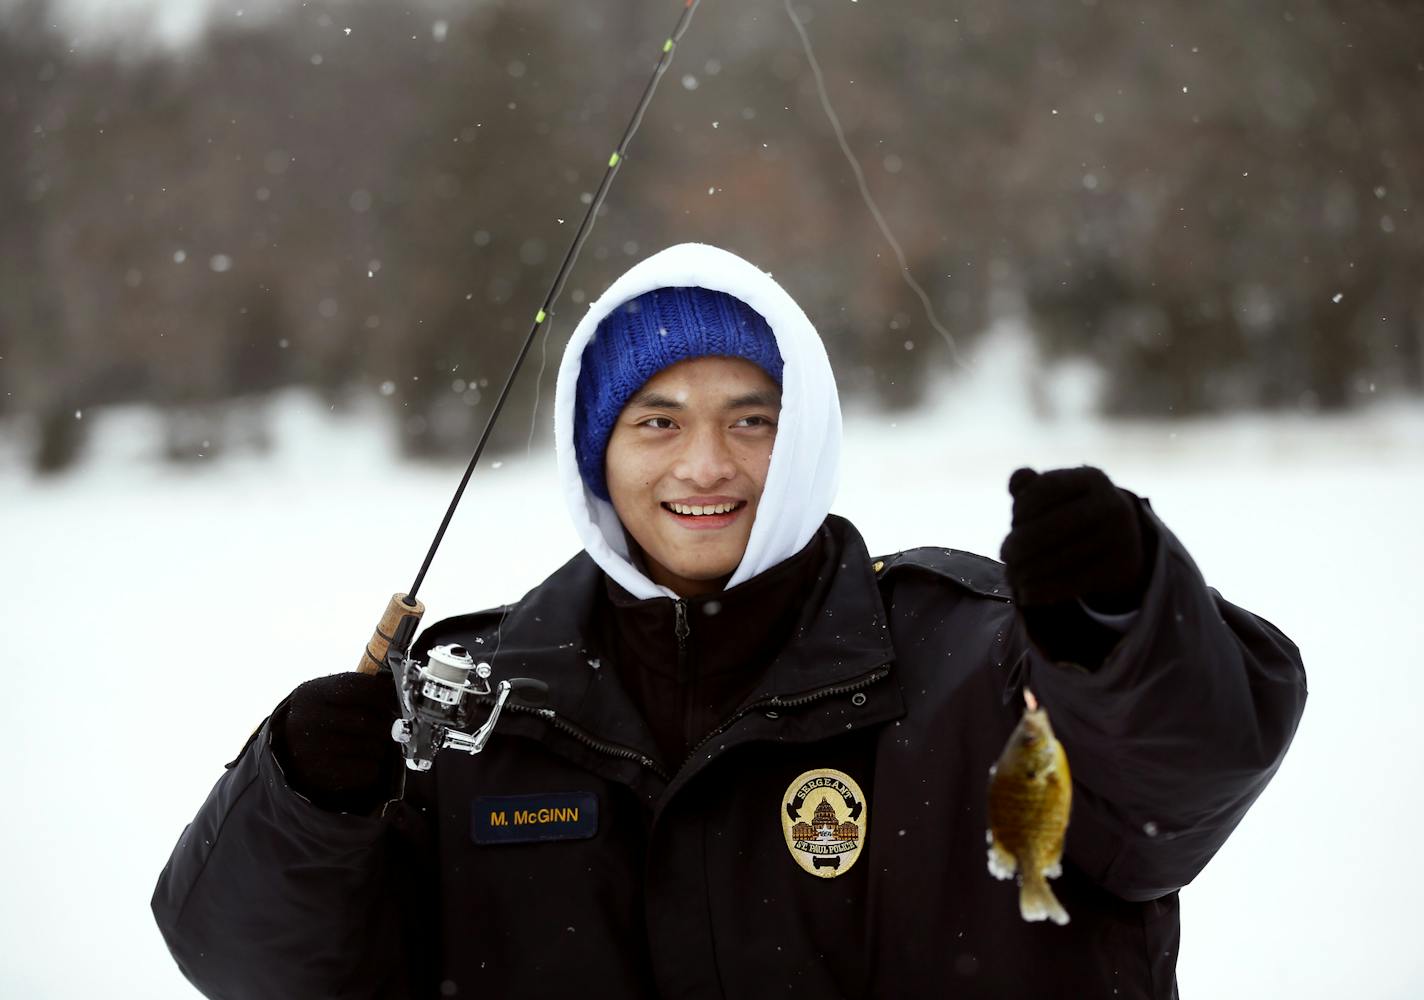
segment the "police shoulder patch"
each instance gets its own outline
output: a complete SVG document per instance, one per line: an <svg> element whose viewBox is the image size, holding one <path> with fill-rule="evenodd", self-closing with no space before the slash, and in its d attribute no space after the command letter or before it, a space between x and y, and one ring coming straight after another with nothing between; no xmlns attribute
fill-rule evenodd
<svg viewBox="0 0 1424 1000"><path fill-rule="evenodd" d="M475 799L472 805L472 837L476 843L484 845L586 839L596 836L598 825L598 798L593 792L567 792L509 796L488 796Z"/></svg>
<svg viewBox="0 0 1424 1000"><path fill-rule="evenodd" d="M868 828L868 804L858 784L846 773L832 769L815 769L803 773L792 781L783 796L780 819L787 848L799 866L812 875L823 878L831 878L844 874L854 865L864 847Z"/></svg>

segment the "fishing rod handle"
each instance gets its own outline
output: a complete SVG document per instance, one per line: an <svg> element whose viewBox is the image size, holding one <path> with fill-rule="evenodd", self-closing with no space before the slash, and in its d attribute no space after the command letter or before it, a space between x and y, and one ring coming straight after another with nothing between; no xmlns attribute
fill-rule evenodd
<svg viewBox="0 0 1424 1000"><path fill-rule="evenodd" d="M375 674L385 663L386 656L392 645L397 645L402 649L406 648L426 610L424 604L418 599L411 599L408 604L406 594L396 593L391 598L376 628L367 645L357 669L360 673Z"/></svg>

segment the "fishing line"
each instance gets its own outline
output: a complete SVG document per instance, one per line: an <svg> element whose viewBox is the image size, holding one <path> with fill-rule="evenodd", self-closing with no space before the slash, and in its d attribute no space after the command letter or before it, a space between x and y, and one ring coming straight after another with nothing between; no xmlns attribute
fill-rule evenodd
<svg viewBox="0 0 1424 1000"><path fill-rule="evenodd" d="M891 247L899 263L902 277L920 301L930 324L942 337L950 350L953 360L962 367L972 370L972 366L962 358L953 336L938 319L928 295L912 275L905 254L892 232L886 219L871 195L862 170L847 141L843 129L830 101L819 63L815 56L808 33L795 13L790 0L783 0L784 8L799 36L812 71L822 106L834 132L842 152L854 173L861 196L886 241Z"/></svg>
<svg viewBox="0 0 1424 1000"><path fill-rule="evenodd" d="M539 368L535 378L534 387L534 397L532 409L530 430L526 448L526 458L532 456L532 449L537 429L542 383L547 364L547 350L553 323L548 323L545 328L544 335L541 341L541 354Z"/></svg>
<svg viewBox="0 0 1424 1000"><path fill-rule="evenodd" d="M499 416L517 376L539 330L551 316L553 307L592 227L618 169L626 155L628 146L641 123L659 82L670 64L676 47L688 27L699 0L683 0L684 6L673 31L663 44L658 61L629 122L608 161L604 176L572 241L548 293L533 322L481 434L473 454L457 487L413 584L403 599L408 608L416 606L415 598Z"/></svg>

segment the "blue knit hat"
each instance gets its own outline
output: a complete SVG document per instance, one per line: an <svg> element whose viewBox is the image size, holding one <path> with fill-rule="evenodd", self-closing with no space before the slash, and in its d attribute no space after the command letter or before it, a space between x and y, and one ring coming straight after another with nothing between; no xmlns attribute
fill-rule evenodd
<svg viewBox="0 0 1424 1000"><path fill-rule="evenodd" d="M659 371L681 361L707 356L739 357L759 365L780 387L784 363L767 320L743 302L727 293L692 286L659 288L627 301L603 319L582 354L577 388L574 435L578 467L584 483L599 499L610 500L604 469L605 452L615 421L630 398Z"/></svg>

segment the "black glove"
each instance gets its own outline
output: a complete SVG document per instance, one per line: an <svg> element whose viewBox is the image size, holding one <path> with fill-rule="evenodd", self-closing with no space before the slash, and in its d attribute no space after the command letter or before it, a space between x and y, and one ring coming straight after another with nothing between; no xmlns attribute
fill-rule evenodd
<svg viewBox="0 0 1424 1000"><path fill-rule="evenodd" d="M384 672L372 676L352 671L313 679L298 686L273 718L273 747L290 785L320 807L334 811L368 814L393 795L402 757L391 736L391 727L399 712L392 679Z"/></svg>
<svg viewBox="0 0 1424 1000"><path fill-rule="evenodd" d="M1008 580L1018 601L1026 607L1080 599L1098 612L1121 613L1139 608L1150 570L1137 498L1118 488L1097 468L1085 466L1039 473L1024 467L1014 472L1008 486L1013 499L1012 529L1000 549Z"/></svg>
<svg viewBox="0 0 1424 1000"><path fill-rule="evenodd" d="M1096 667L1121 636L1084 613L1078 601L1102 613L1125 613L1139 608L1148 583L1155 554L1155 533L1142 519L1138 498L1116 487L1100 469L1085 466L1039 473L1024 467L1014 472L1008 486L1013 499L1012 528L1001 549L1006 575L1033 639L1054 658Z"/></svg>

